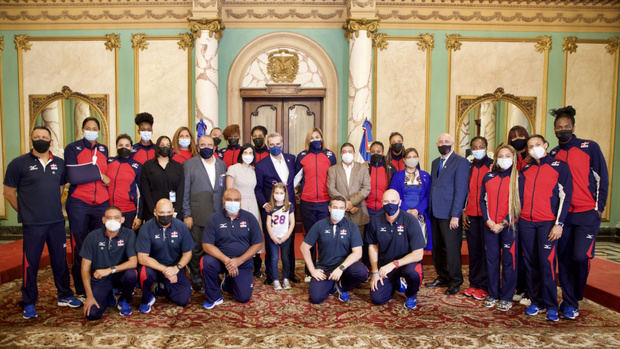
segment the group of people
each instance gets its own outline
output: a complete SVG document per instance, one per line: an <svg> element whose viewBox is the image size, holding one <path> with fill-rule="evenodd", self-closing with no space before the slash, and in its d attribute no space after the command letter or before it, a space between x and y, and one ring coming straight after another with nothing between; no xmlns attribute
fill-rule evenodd
<svg viewBox="0 0 620 349"><path fill-rule="evenodd" d="M340 164L335 153L325 147L322 131L313 127L306 136L306 149L296 156L285 152L284 137L259 125L251 129L251 144L240 145L239 125L217 128L195 140L189 127L179 127L172 139L163 135L153 142L153 116L143 112L134 118L140 135L135 145L126 133L116 137L116 157L108 157L108 147L98 142L100 124L96 118L86 118L81 126L85 137L66 146L64 161L50 153L51 135L45 127L35 126L31 133L32 151L13 160L7 167L3 190L24 228L22 305L24 318L36 318L38 264L44 244L48 244L59 306L83 307L87 319L100 319L106 308L116 306L123 317L132 314L131 299L137 283L143 292L139 312L148 314L159 295L182 307L188 304L193 290L205 292L204 309L211 309L223 302L222 292L230 292L239 303L251 300L254 278L262 278L262 250L265 254L265 283L280 291L302 281L295 276L295 234L297 197L305 237L299 248L304 261L310 303L321 303L332 294L345 303L350 299L349 291L368 281L373 304L385 304L397 291L405 294L405 308L416 309L418 291L423 279L422 259L425 250L431 250L437 278L425 286L446 288L446 295L458 294L463 280L461 265L462 232L465 227L470 257L469 288L463 292L505 312L519 296L532 300L525 312L530 316L546 310L548 320L558 321L555 263L557 257L563 300L559 307L560 315L573 320L578 314L578 303L582 296L607 195L608 180L605 161L597 144L574 136L575 110L570 107L554 110L556 132L560 145L548 153L548 144L541 135L529 136L522 126L512 127L507 142L490 154L483 136L471 139L471 162L454 152L454 138L444 133L436 140L440 157L433 161L430 174L420 168L418 150L405 147L400 132L390 134L388 152L378 140L369 145L370 162L355 162L355 145L346 142L340 148ZM73 254L72 273L76 295L70 288L65 243L65 223L61 200L66 184L70 183L66 206ZM227 146L220 148L222 136Z"/></svg>

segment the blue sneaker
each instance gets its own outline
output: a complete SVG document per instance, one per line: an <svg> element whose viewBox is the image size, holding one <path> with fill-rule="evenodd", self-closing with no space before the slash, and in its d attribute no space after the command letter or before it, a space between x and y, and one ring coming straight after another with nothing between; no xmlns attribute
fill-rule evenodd
<svg viewBox="0 0 620 349"><path fill-rule="evenodd" d="M416 297L407 297L404 304L404 307L408 309L416 309L417 307L417 301Z"/></svg>
<svg viewBox="0 0 620 349"><path fill-rule="evenodd" d="M120 300L117 307L119 311L121 316L128 316L132 314L132 311L129 303L125 300Z"/></svg>
<svg viewBox="0 0 620 349"><path fill-rule="evenodd" d="M156 300L154 296L152 295L151 294L151 299L146 303L141 304L139 307L139 312L142 313L147 313L151 312L152 308L153 303L154 304Z"/></svg>
<svg viewBox="0 0 620 349"><path fill-rule="evenodd" d="M400 279L400 285L398 293L399 292L404 294L405 293L407 288L407 284L404 278L402 276ZM411 307L410 309L412 309Z"/></svg>
<svg viewBox="0 0 620 349"><path fill-rule="evenodd" d="M205 301L203 304L203 308L208 310L214 308L214 307L223 303L223 299L221 296L220 298L213 302L211 302Z"/></svg>
<svg viewBox="0 0 620 349"><path fill-rule="evenodd" d="M528 308L525 309L525 314L530 316L534 316L539 314L540 313L545 312L545 310L544 308L540 308L536 305L535 304L531 304Z"/></svg>
<svg viewBox="0 0 620 349"><path fill-rule="evenodd" d="M77 308L83 305L83 303L75 297L71 296L72 297L60 298L58 300L57 305L60 306L67 306L71 308Z"/></svg>
<svg viewBox="0 0 620 349"><path fill-rule="evenodd" d="M108 307L114 307L116 306L118 301L113 292L109 292L111 293L108 296Z"/></svg>
<svg viewBox="0 0 620 349"><path fill-rule="evenodd" d="M554 309L549 309L547 312L546 319L550 321L557 322L559 319L558 315L558 311Z"/></svg>
<svg viewBox="0 0 620 349"><path fill-rule="evenodd" d="M38 316L37 315L34 304L28 304L23 307L23 318L26 319L30 319L35 318Z"/></svg>
<svg viewBox="0 0 620 349"><path fill-rule="evenodd" d="M338 298L341 301L346 303L347 302L350 300L350 296L349 296L348 292L342 290L340 283L341 282L337 282L336 285L336 289L339 295Z"/></svg>
<svg viewBox="0 0 620 349"><path fill-rule="evenodd" d="M579 316L579 312L577 308L567 306L562 309L560 309L560 316L564 319L574 320Z"/></svg>

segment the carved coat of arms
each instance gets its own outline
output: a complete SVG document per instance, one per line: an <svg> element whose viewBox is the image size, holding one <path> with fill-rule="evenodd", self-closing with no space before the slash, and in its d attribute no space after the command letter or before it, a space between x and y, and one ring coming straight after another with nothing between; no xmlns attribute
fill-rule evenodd
<svg viewBox="0 0 620 349"><path fill-rule="evenodd" d="M269 54L268 58L267 71L273 82L294 82L299 66L299 58L297 53L289 51L285 49L280 49Z"/></svg>

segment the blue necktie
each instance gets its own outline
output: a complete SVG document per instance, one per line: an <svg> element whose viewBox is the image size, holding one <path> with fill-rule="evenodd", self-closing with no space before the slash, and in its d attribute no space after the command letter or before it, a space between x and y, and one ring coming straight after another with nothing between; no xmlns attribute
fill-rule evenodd
<svg viewBox="0 0 620 349"><path fill-rule="evenodd" d="M437 173L438 178L439 176L439 175L443 167L444 161L445 163L445 158L441 158L440 161L439 167Z"/></svg>

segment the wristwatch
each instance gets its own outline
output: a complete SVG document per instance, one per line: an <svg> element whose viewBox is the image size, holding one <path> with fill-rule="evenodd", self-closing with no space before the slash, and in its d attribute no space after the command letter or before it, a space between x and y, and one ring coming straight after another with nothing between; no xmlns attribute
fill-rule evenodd
<svg viewBox="0 0 620 349"><path fill-rule="evenodd" d="M116 273L116 269L114 265L112 268L111 266L111 272L112 274Z"/></svg>
<svg viewBox="0 0 620 349"><path fill-rule="evenodd" d="M346 269L344 265L341 264L338 268L339 270L344 271Z"/></svg>
<svg viewBox="0 0 620 349"><path fill-rule="evenodd" d="M177 264L176 266L179 270L184 268L181 264Z"/></svg>

